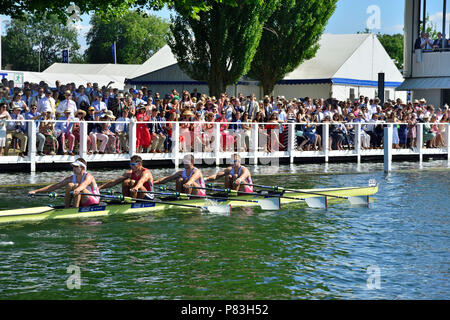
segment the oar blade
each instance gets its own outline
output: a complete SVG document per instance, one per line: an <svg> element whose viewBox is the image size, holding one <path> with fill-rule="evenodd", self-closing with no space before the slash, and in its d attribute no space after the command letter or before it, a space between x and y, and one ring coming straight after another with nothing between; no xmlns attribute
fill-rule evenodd
<svg viewBox="0 0 450 320"><path fill-rule="evenodd" d="M261 208L263 210L280 210L281 208L280 198L275 198L271 197L273 198L266 198L258 200L258 204Z"/></svg>
<svg viewBox="0 0 450 320"><path fill-rule="evenodd" d="M218 214L227 215L231 214L231 205L217 205L211 204L213 205L208 205L204 207L209 213Z"/></svg>
<svg viewBox="0 0 450 320"><path fill-rule="evenodd" d="M352 206L368 206L369 201L368 196L353 196L347 198L351 205Z"/></svg>
<svg viewBox="0 0 450 320"><path fill-rule="evenodd" d="M309 207L314 208L320 208L322 209L327 208L327 202L326 197L308 197L310 198L305 198L305 201Z"/></svg>

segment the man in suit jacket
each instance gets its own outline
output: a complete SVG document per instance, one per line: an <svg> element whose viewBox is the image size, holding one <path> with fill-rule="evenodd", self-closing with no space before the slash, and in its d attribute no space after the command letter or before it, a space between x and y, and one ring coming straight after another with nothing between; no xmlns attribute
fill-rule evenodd
<svg viewBox="0 0 450 320"><path fill-rule="evenodd" d="M247 112L249 116L249 118L252 122L256 117L256 115L259 109L259 105L254 94L253 93L250 95L250 99L246 102L245 108L245 112Z"/></svg>

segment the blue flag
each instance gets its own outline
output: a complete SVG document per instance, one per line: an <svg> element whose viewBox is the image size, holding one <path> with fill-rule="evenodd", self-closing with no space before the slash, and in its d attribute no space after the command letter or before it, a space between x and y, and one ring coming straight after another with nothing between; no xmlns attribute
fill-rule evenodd
<svg viewBox="0 0 450 320"><path fill-rule="evenodd" d="M65 49L67 50L63 50L62 53L62 63L69 63L69 50Z"/></svg>

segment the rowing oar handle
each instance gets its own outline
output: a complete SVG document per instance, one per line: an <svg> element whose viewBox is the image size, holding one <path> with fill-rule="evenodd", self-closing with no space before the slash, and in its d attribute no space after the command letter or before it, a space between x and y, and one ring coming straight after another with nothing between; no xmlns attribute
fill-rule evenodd
<svg viewBox="0 0 450 320"><path fill-rule="evenodd" d="M64 195L60 195L54 192L50 192L50 193L43 194L35 193L34 194L30 193L29 192L28 197L47 197L51 198L64 197Z"/></svg>

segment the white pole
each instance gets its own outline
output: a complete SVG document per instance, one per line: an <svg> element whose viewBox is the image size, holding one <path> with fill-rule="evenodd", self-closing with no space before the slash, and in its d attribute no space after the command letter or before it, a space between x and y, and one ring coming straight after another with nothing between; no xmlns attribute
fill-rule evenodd
<svg viewBox="0 0 450 320"><path fill-rule="evenodd" d="M294 153L292 153L296 150L294 148L295 142L295 124L293 123L289 123L288 126L288 150L290 158L290 164L293 164L294 162Z"/></svg>
<svg viewBox="0 0 450 320"><path fill-rule="evenodd" d="M215 141L214 148L215 160L216 166L219 166L220 164L220 152L222 141L222 137L220 133L220 129L219 122L218 122L216 123L215 124L214 131ZM223 148L225 149L226 147L224 144Z"/></svg>
<svg viewBox="0 0 450 320"><path fill-rule="evenodd" d="M37 134L36 125L35 121L32 120L28 122L28 144L30 163L30 171L35 173L36 169L36 136Z"/></svg>
<svg viewBox="0 0 450 320"><path fill-rule="evenodd" d="M80 124L80 141L79 156L85 159L87 154L87 150L88 130L88 123L83 121L81 121Z"/></svg>
<svg viewBox="0 0 450 320"><path fill-rule="evenodd" d="M361 123L356 123L355 126L355 152L357 156L357 163L359 164L361 161Z"/></svg>
<svg viewBox="0 0 450 320"><path fill-rule="evenodd" d="M133 117L130 119L129 128L129 153L130 157L136 154L136 129L137 125Z"/></svg>
<svg viewBox="0 0 450 320"><path fill-rule="evenodd" d="M172 155L176 169L178 169L179 165L179 152L180 148L179 137L180 137L179 132L180 134L179 126L179 122L175 122L174 125L172 133Z"/></svg>
<svg viewBox="0 0 450 320"><path fill-rule="evenodd" d="M449 165L450 163L450 124L447 124L445 140L447 141L445 141L447 148L447 160Z"/></svg>
<svg viewBox="0 0 450 320"><path fill-rule="evenodd" d="M252 142L251 144L252 146L254 166L258 165L258 152L259 140L258 123L254 123L252 127Z"/></svg>
<svg viewBox="0 0 450 320"><path fill-rule="evenodd" d="M322 129L323 135L323 139L322 144L323 148L323 152L325 156L325 163L328 163L329 159L329 123L325 123Z"/></svg>
<svg viewBox="0 0 450 320"><path fill-rule="evenodd" d="M423 147L424 143L423 138L423 125L422 123L418 123L417 126L418 126L417 131L417 136L416 134L417 140L417 146L419 154L419 163L422 164L423 158Z"/></svg>
<svg viewBox="0 0 450 320"><path fill-rule="evenodd" d="M393 129L392 124L387 124L387 125L384 129L384 171L385 173L389 173L392 169L392 147L393 133Z"/></svg>

